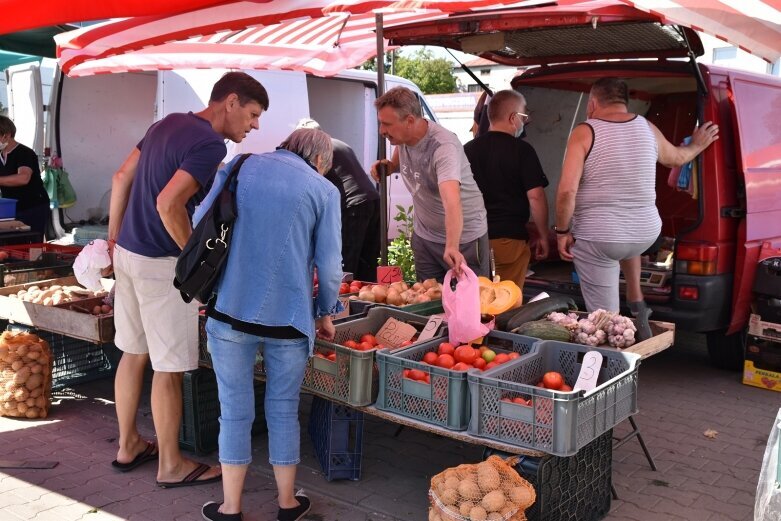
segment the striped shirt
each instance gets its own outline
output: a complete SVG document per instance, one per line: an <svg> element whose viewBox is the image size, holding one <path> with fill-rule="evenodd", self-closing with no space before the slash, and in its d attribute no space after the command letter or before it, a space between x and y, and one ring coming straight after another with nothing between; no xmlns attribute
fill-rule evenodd
<svg viewBox="0 0 781 521"><path fill-rule="evenodd" d="M655 202L656 163L658 155L656 138L646 119L637 115L632 121L614 122L597 119L588 119L585 123L591 127L593 134L593 143L585 161L583 173L577 193L572 225L574 238L590 241L613 242L641 242L657 238L661 230L661 221Z"/></svg>

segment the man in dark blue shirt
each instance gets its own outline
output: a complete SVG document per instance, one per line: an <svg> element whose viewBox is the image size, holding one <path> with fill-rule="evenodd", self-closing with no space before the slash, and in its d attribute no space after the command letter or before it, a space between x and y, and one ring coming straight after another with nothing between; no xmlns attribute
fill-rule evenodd
<svg viewBox="0 0 781 521"><path fill-rule="evenodd" d="M191 220L195 202L202 198L226 152L224 138L239 143L253 129L259 129L259 115L269 107L268 95L261 84L245 73L229 72L215 84L207 107L198 113L172 114L153 124L113 177L109 216L108 242L116 278L115 305L115 343L123 352L115 380L115 400L120 433L117 459L111 464L120 471L129 471L148 461L159 459L157 484L164 487L206 484L221 479L220 470L183 458L178 448L178 435L181 421L183 372L198 368L198 303L185 304L172 284L177 257L192 233ZM143 381L143 373L149 360L154 371L151 400L157 445L141 438L135 422Z"/></svg>

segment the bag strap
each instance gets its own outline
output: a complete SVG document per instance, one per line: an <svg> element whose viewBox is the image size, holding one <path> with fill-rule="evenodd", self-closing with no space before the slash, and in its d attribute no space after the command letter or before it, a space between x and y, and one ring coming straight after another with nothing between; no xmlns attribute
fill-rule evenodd
<svg viewBox="0 0 781 521"><path fill-rule="evenodd" d="M177 287L180 291L186 302L192 301L190 295L195 295L201 287L211 279L215 272L220 266L220 262L229 245L226 240L214 240L214 238L206 238L212 240L213 244L212 248L207 246L209 253L205 259L201 262L194 273ZM222 189L230 192L230 186L234 178L236 178L243 163L251 153L244 153L234 165L227 177ZM229 229L224 223L220 225L224 227L222 231L222 239L225 239ZM215 203L219 200L215 197Z"/></svg>

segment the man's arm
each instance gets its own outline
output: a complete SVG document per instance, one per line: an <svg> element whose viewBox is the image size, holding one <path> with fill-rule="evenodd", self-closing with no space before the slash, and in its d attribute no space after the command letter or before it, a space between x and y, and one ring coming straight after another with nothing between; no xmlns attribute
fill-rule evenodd
<svg viewBox="0 0 781 521"><path fill-rule="evenodd" d="M8 176L0 177L0 186L11 187L26 186L30 182L33 170L27 166L20 166L17 171L17 173Z"/></svg>
<svg viewBox="0 0 781 521"><path fill-rule="evenodd" d="M569 228L575 206L576 195L583 172L585 160L593 139L590 126L584 125L578 125L572 132L568 141L559 184L557 189L556 204L556 215L555 222L557 229L564 230ZM563 260L572 261L571 247L574 241L570 232L565 234L557 234L557 239L559 254Z"/></svg>
<svg viewBox="0 0 781 521"><path fill-rule="evenodd" d="M536 246L534 254L536 259L543 259L547 257L549 252L548 241L548 209L547 198L543 187L535 187L527 192L531 215L540 238Z"/></svg>
<svg viewBox="0 0 781 521"><path fill-rule="evenodd" d="M112 187L109 208L108 238L110 245L110 252L113 252L113 245L119 234L124 216L127 206L140 155L139 148L134 148L120 167L112 177Z"/></svg>
<svg viewBox="0 0 781 521"><path fill-rule="evenodd" d="M379 160L372 164L370 168L370 174L373 179L377 182L379 182L379 178L378 165L383 164L387 165L386 175L389 175L395 172L400 172L399 157L399 151L398 147L396 147L393 154L391 160L383 159Z"/></svg>
<svg viewBox="0 0 781 521"><path fill-rule="evenodd" d="M179 169L159 194L156 203L156 207L162 222L166 230L179 247L183 249L192 233L192 226L187 212L186 205L190 198L198 192L200 185L197 180L186 171Z"/></svg>
<svg viewBox="0 0 781 521"><path fill-rule="evenodd" d="M711 122L707 122L693 131L691 142L687 145L675 146L668 141L657 127L649 122L649 124L656 138L658 151L658 162L668 167L675 167L680 166L691 161L704 150L714 141L718 139L718 126Z"/></svg>
<svg viewBox="0 0 781 521"><path fill-rule="evenodd" d="M444 259L454 270L456 274L460 274L460 264L466 261L460 251L460 241L463 228L463 214L460 196L460 182L453 179L439 183L439 191L443 204L445 215L445 221L446 241L444 253Z"/></svg>

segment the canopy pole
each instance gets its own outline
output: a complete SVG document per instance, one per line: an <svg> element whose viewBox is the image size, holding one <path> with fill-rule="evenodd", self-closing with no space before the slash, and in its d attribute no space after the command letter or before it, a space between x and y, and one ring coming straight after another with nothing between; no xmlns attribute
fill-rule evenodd
<svg viewBox="0 0 781 521"><path fill-rule="evenodd" d="M388 262L388 198L387 175L391 172L386 172L384 167L379 169L380 207L380 265L386 266ZM377 54L376 58L377 72L377 93L378 99L385 93L384 65L383 13L375 13L376 31L376 38ZM387 152L385 139L379 131L378 126L378 159L386 159Z"/></svg>

